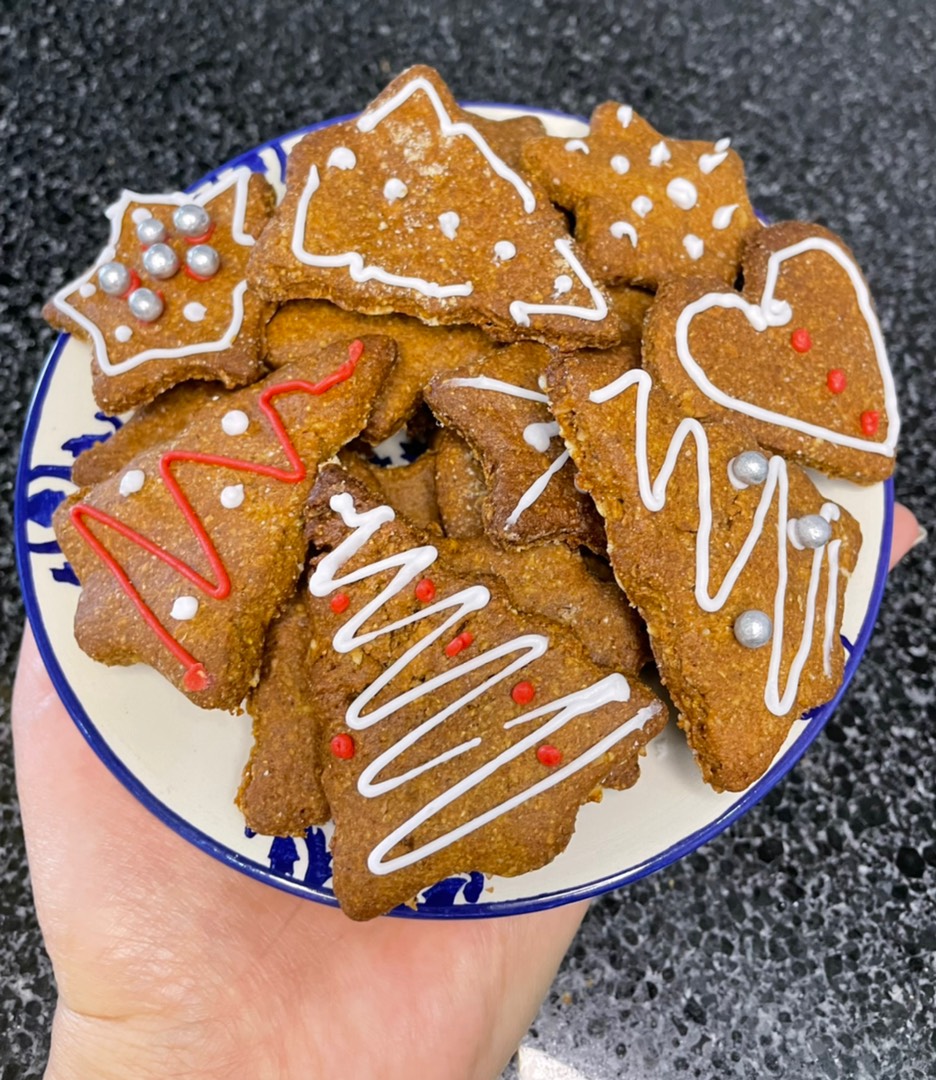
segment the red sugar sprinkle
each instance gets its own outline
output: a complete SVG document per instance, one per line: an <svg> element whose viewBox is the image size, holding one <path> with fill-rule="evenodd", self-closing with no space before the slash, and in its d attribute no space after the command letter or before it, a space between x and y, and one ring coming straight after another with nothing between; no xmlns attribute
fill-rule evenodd
<svg viewBox="0 0 936 1080"><path fill-rule="evenodd" d="M338 758L344 760L350 760L355 755L355 744L353 739L348 733L341 733L334 736L330 742L330 748L333 755Z"/></svg>
<svg viewBox="0 0 936 1080"><path fill-rule="evenodd" d="M875 410L867 410L861 413L860 423L861 429L864 434L871 437L877 433L879 426L879 413Z"/></svg>
<svg viewBox="0 0 936 1080"><path fill-rule="evenodd" d="M846 377L844 371L840 369L831 369L827 375L827 385L829 390L833 393L837 394L841 393L845 390L847 383Z"/></svg>
<svg viewBox="0 0 936 1080"><path fill-rule="evenodd" d="M554 767L562 761L562 752L556 747L550 744L546 744L539 747L536 752L537 758L542 765L549 767Z"/></svg>
<svg viewBox="0 0 936 1080"><path fill-rule="evenodd" d="M415 594L417 599L423 603L428 603L432 601L436 594L436 588L433 581L428 578L423 578L417 584L415 588Z"/></svg>
<svg viewBox="0 0 936 1080"><path fill-rule="evenodd" d="M183 685L185 689L190 692L199 692L205 690L209 686L210 680L203 664L197 663L187 670L183 678Z"/></svg>
<svg viewBox="0 0 936 1080"><path fill-rule="evenodd" d="M514 702L518 704L523 705L530 703L533 699L535 695L535 689L532 683L528 681L522 681L515 685L511 691L511 696Z"/></svg>
<svg viewBox="0 0 936 1080"><path fill-rule="evenodd" d="M454 638L445 648L445 652L448 657L453 657L472 644L474 639L472 633L465 631Z"/></svg>
<svg viewBox="0 0 936 1080"><path fill-rule="evenodd" d="M797 328L791 334L790 341L794 350L800 353L807 353L812 347L812 341L809 331L805 328Z"/></svg>
<svg viewBox="0 0 936 1080"><path fill-rule="evenodd" d="M346 610L351 602L346 593L337 593L330 601L331 610L336 614L340 614Z"/></svg>

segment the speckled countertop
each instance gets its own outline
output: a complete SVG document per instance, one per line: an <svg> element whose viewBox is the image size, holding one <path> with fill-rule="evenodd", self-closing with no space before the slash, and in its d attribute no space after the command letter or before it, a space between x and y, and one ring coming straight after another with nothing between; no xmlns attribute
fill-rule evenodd
<svg viewBox="0 0 936 1080"><path fill-rule="evenodd" d="M886 6L855 0L792 0L773 6L708 0L685 3L453 3L382 2L290 5L249 0L166 6L35 2L0 15L0 157L5 183L0 209L0 434L0 596L0 1080L41 1075L55 993L30 898L15 796L8 719L12 672L23 615L13 561L10 499L17 448L29 396L52 335L39 319L41 300L93 257L104 237L102 210L124 184L148 191L185 185L232 154L309 121L359 108L398 70L416 60L437 64L463 99L523 102L583 113L608 95L631 101L663 132L706 138L730 132L746 161L755 202L769 214L817 219L847 237L871 280L890 348L906 424L896 490L932 531L936 418L930 402L936 365L936 217L932 210L932 178L936 165L936 10L925 0ZM668 870L595 903L527 1040L595 1080L616 1077L929 1077L936 1074L934 764L936 710L932 543L913 551L889 587L874 640L841 709L806 757L770 796L719 838Z"/></svg>

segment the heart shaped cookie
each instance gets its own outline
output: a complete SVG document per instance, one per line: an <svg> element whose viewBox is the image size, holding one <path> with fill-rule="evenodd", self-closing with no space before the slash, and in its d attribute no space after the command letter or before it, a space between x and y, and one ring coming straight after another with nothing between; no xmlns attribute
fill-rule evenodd
<svg viewBox="0 0 936 1080"><path fill-rule="evenodd" d="M895 390L882 335L866 283L850 251L836 235L817 225L789 221L758 231L746 244L743 260L744 288L741 294L712 281L692 279L664 283L648 316L643 347L643 363L688 415L699 417L740 414L763 446L826 473L865 484L891 476L899 427Z"/></svg>

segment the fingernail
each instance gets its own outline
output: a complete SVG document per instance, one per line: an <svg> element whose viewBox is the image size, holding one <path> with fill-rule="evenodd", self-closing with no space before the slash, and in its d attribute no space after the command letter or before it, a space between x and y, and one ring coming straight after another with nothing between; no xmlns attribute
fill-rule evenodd
<svg viewBox="0 0 936 1080"><path fill-rule="evenodd" d="M912 544L910 549L914 548L923 543L928 539L928 532L923 526L919 526L917 535Z"/></svg>

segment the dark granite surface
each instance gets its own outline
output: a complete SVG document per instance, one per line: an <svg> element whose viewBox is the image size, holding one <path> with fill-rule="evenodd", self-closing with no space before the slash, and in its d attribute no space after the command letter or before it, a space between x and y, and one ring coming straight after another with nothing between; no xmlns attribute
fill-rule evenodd
<svg viewBox="0 0 936 1080"><path fill-rule="evenodd" d="M936 234L931 185L936 162L936 10L925 0L884 6L859 0L789 0L781 5L698 2L452 4L386 2L292 5L241 0L152 10L150 5L4 4L0 25L0 156L5 182L0 208L0 391L3 399L0 522L0 1079L41 1075L55 990L31 904L14 791L8 719L12 670L23 615L12 557L10 500L17 446L31 389L53 335L39 321L41 299L92 259L105 234L101 211L123 185L149 190L180 186L244 148L307 122L360 107L398 70L416 59L438 65L464 99L525 102L583 112L608 95L631 101L663 132L711 138L730 131L747 164L755 202L769 214L817 219L846 236L870 277L890 348L906 422L897 492L932 529L936 421L930 401L934 377ZM609 1077L928 1077L936 1074L934 764L934 558L932 544L918 546L892 581L867 657L841 709L805 759L771 796L721 836L678 865L595 904L528 1039L596 1080Z"/></svg>

